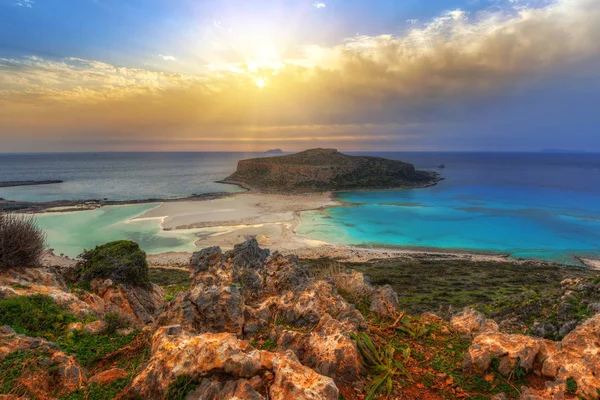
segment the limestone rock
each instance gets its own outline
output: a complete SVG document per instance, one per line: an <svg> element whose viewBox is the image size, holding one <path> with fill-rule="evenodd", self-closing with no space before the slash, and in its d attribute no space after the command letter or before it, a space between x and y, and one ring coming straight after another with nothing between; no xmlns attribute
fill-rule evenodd
<svg viewBox="0 0 600 400"><path fill-rule="evenodd" d="M261 398L249 382L258 375L260 382L269 382L267 390L271 399L338 399L338 391L332 379L321 375L299 363L293 353L274 353L253 349L247 341L237 339L235 335L230 333L214 333L194 334L185 332L178 326L158 328L152 339L151 359L119 397L138 396L151 399L162 399L169 387L179 376L186 375L197 378L204 377L209 378L208 383L201 384L193 393L195 398L218 399L219 393L225 392L243 399Z"/></svg>
<svg viewBox="0 0 600 400"><path fill-rule="evenodd" d="M588 320L566 336L562 341L558 349L547 357L543 364L542 371L544 375L565 381L570 377L574 378L578 385L578 394L585 392L589 394L595 394L596 389L600 387L600 313Z"/></svg>
<svg viewBox="0 0 600 400"><path fill-rule="evenodd" d="M83 328L83 332L84 332L91 335L97 335L105 331L107 327L106 323L100 320L99 320L86 324Z"/></svg>
<svg viewBox="0 0 600 400"><path fill-rule="evenodd" d="M165 295L164 290L157 285L151 283L148 287L142 286L126 286L122 284L115 284L109 279L96 279L91 282L92 292L102 301L103 307L103 312L117 312L129 318L131 322L141 325L147 324L153 322L155 316L161 308L165 301ZM85 297L90 301L96 301L96 299L91 300L89 295Z"/></svg>
<svg viewBox="0 0 600 400"><path fill-rule="evenodd" d="M108 370L100 372L89 379L88 383L94 383L102 385L106 385L110 384L119 379L124 378L128 375L127 371L123 369L114 367Z"/></svg>
<svg viewBox="0 0 600 400"><path fill-rule="evenodd" d="M546 382L545 388L541 390L537 390L525 387L522 388L521 393L519 400L565 400L565 390L566 388L564 380L559 382Z"/></svg>
<svg viewBox="0 0 600 400"><path fill-rule="evenodd" d="M463 364L463 370L467 373L476 373L483 374L490 367L492 358L496 358L500 360L498 371L505 375L509 375L513 368L518 366L529 370L533 369L534 362L541 346L542 339L530 337L522 335L515 335L500 333L494 333L490 334L481 334L474 339L472 344L469 348Z"/></svg>
<svg viewBox="0 0 600 400"><path fill-rule="evenodd" d="M464 311L452 317L450 323L453 328L461 334L472 339L482 334L486 334L498 332L498 324L494 321L486 318L482 313L466 307Z"/></svg>

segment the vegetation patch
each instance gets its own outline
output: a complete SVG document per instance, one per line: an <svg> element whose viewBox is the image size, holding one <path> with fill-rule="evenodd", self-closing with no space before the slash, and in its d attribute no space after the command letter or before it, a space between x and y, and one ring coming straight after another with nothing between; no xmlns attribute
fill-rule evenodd
<svg viewBox="0 0 600 400"><path fill-rule="evenodd" d="M33 337L43 337L52 340L63 333L69 323L74 322L78 320L75 316L67 311L64 307L57 305L51 297L44 295L37 294L30 296L18 296L6 298L0 301L0 325L6 325L10 326L18 333Z"/></svg>
<svg viewBox="0 0 600 400"><path fill-rule="evenodd" d="M122 240L108 243L87 251L80 255L81 260L78 264L79 281L84 285L88 285L93 280L97 278L104 279L110 279L117 284L125 284L135 286L148 286L150 282L148 267L146 260L146 255L140 248L138 244L132 241Z"/></svg>
<svg viewBox="0 0 600 400"><path fill-rule="evenodd" d="M130 344L135 338L138 332L133 332L127 335L109 334L94 335L78 331L70 332L56 341L60 347L67 353L75 356L83 367L90 367L97 363L109 354L114 352Z"/></svg>
<svg viewBox="0 0 600 400"><path fill-rule="evenodd" d="M160 286L165 290L167 296L171 296L170 300L178 293L184 291L188 291L191 283L189 277L189 272L185 270L173 268L153 268L149 268L149 278L151 282Z"/></svg>
<svg viewBox="0 0 600 400"><path fill-rule="evenodd" d="M195 379L188 375L180 375L168 388L165 396L166 400L185 400L188 394L192 391L201 383L201 379Z"/></svg>

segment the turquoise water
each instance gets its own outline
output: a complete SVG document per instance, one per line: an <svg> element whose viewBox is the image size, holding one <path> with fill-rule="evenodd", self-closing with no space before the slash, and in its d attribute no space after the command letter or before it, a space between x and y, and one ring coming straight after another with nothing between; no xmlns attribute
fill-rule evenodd
<svg viewBox="0 0 600 400"><path fill-rule="evenodd" d="M298 232L312 238L343 244L413 247L507 253L514 257L535 258L571 263L574 255L600 256L600 154L489 153L381 153L373 155L410 162L422 169L434 169L443 162L447 168L438 170L447 180L429 188L402 191L341 193L337 196L346 205L321 211L303 213ZM140 199L151 197L167 197L226 190L240 190L234 186L213 183L232 172L238 159L248 156L241 153L140 153L103 153L66 155L1 155L0 160L0 180L27 179L65 179L65 184L0 189L0 197L34 201L81 198ZM50 244L59 253L76 256L84 249L116 239L130 239L139 242L146 252L191 251L199 230L162 232L158 220L129 221L154 205L108 207L86 212L39 216L39 223L47 232Z"/></svg>
<svg viewBox="0 0 600 400"><path fill-rule="evenodd" d="M85 249L89 249L113 240L128 239L138 242L143 250L150 254L172 251L191 251L195 249L194 242L196 238L195 233L199 230L167 231L162 231L160 227L160 220L130 220L133 218L157 206L157 204L146 204L142 205L118 206L103 207L95 210L60 214L37 215L38 225L46 232L49 246L54 249L56 254L64 254L70 257L76 257Z"/></svg>
<svg viewBox="0 0 600 400"><path fill-rule="evenodd" d="M437 154L429 155L431 164L444 162L448 168L442 170L446 180L433 187L401 191L340 193L337 198L346 205L325 210L303 213L299 233L317 239L340 244L397 246L417 248L435 248L504 253L516 257L542 259L568 263L576 262L572 255L596 256L600 254L600 155L566 157L522 156L507 159L507 155L497 156L465 155L458 157ZM419 159L415 156L415 164L419 165ZM403 158L410 160L410 155Z"/></svg>

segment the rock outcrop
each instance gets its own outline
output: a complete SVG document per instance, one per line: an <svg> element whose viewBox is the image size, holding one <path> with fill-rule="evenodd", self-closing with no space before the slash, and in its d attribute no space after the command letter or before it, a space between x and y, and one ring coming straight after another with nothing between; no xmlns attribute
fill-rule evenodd
<svg viewBox="0 0 600 400"><path fill-rule="evenodd" d="M0 327L0 363L15 354L32 354L26 361L14 361L29 364L27 372L19 377L15 383L15 392L19 388L23 391L33 394L42 399L49 398L47 394L52 392L57 396L68 394L84 386L87 380L84 372L75 358L66 354L58 349L56 345L40 338L32 338L17 334L9 326Z"/></svg>
<svg viewBox="0 0 600 400"><path fill-rule="evenodd" d="M195 334L182 331L179 325L158 328L152 339L152 357L149 363L122 394L120 398L140 397L154 399L164 399L169 387L180 376L188 376L202 381L189 398L212 399L218 398L229 399L234 398L252 400L267 399L261 393L268 394L269 399L280 400L293 398L300 399L310 399L337 400L339 392L332 379L319 374L299 362L293 352L274 352L255 350L248 341L238 339L233 333L213 333Z"/></svg>
<svg viewBox="0 0 600 400"><path fill-rule="evenodd" d="M255 238L236 246L232 251L224 253L217 247L206 248L191 257L190 274L193 284L189 292L179 294L156 320L159 325L179 325L184 331L196 334L209 333L230 333L241 339L256 340L257 335L274 344L278 351L292 351L302 364L341 383L353 382L360 374L360 357L355 343L350 337L349 332L357 332L366 328L366 322L358 310L338 294L336 288L329 282L313 280L307 267L301 266L296 257L285 257L278 253L268 256L268 250L260 249ZM388 300L384 297L380 302L387 304Z"/></svg>
<svg viewBox="0 0 600 400"><path fill-rule="evenodd" d="M543 395L534 391L528 391L530 399L545 398L550 399L560 395L559 386L564 388L566 381L571 377L577 384L577 395L595 396L600 388L600 314L598 314L570 332L561 342L555 342L545 339L515 334L508 334L491 330L483 331L476 335L468 351L463 364L463 370L467 373L476 373L483 374L491 367L493 358L498 360L498 371L507 376L517 367L533 371L537 374L554 379L556 384L550 383ZM467 325L489 326L490 322L473 317L473 322Z"/></svg>
<svg viewBox="0 0 600 400"><path fill-rule="evenodd" d="M11 296L28 296L36 294L46 295L52 298L56 303L65 307L71 312L77 315L82 316L89 314L101 315L110 312L117 312L126 318L134 326L141 326L153 322L156 315L164 302L164 291L158 286L153 284L146 287L131 287L120 284L115 284L110 280L94 280L91 285L91 291L71 291L59 271L52 267L41 267L39 268L29 268L9 269L0 272L0 299Z"/></svg>
<svg viewBox="0 0 600 400"><path fill-rule="evenodd" d="M409 188L429 186L440 180L436 173L416 170L412 164L378 157L364 156L352 156L341 153L333 149L311 149L296 154L273 157L258 158L239 161L237 171L222 182L233 183L265 192L276 193L297 193L355 189L376 189Z"/></svg>

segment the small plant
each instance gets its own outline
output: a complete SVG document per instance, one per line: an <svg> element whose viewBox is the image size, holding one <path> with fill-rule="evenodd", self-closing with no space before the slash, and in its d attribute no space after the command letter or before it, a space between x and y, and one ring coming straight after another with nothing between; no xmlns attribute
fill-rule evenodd
<svg viewBox="0 0 600 400"><path fill-rule="evenodd" d="M571 394L575 394L577 392L578 388L578 387L577 383L573 377L569 377L566 381L566 388L567 392Z"/></svg>
<svg viewBox="0 0 600 400"><path fill-rule="evenodd" d="M427 325L423 324L415 323L411 322L408 317L404 316L400 321L400 323L397 329L407 334L412 338L417 339L425 336L429 333L430 329Z"/></svg>
<svg viewBox="0 0 600 400"><path fill-rule="evenodd" d="M126 325L121 315L117 312L111 312L105 314L103 319L106 325L105 333L109 335L115 333L118 329L122 328Z"/></svg>
<svg viewBox="0 0 600 400"><path fill-rule="evenodd" d="M9 213L0 213L0 268L6 269L20 267L38 267L41 263L41 258L46 247L46 237L44 233L38 226L34 217Z"/></svg>
<svg viewBox="0 0 600 400"><path fill-rule="evenodd" d="M170 384L165 395L165 399L170 400L184 400L190 392L194 390L198 385L201 381L196 380L189 375L180 375L174 382Z"/></svg>
<svg viewBox="0 0 600 400"><path fill-rule="evenodd" d="M81 260L78 264L79 281L85 285L89 285L92 280L97 278L104 279L111 279L114 283L127 284L135 286L149 286L150 282L146 258L146 254L141 250L138 244L132 241L122 240L108 243L91 250L86 251L79 256Z"/></svg>
<svg viewBox="0 0 600 400"><path fill-rule="evenodd" d="M169 301L173 300L174 296L170 294L168 294L165 296L165 300L168 302L171 302Z"/></svg>
<svg viewBox="0 0 600 400"><path fill-rule="evenodd" d="M522 381L524 379L528 372L525 368L520 365L521 361L520 357L517 357L516 363L514 367L511 370L508 376L509 381L510 380L515 379L518 381Z"/></svg>
<svg viewBox="0 0 600 400"><path fill-rule="evenodd" d="M382 352L376 348L369 337L363 332L357 334L351 333L352 339L356 341L358 348L362 355L365 366L374 372L375 376L367 387L368 394L365 400L371 400L380 389L384 388L387 395L390 396L393 390L394 380L396 376L402 375L412 381L412 377L406 368L403 363L395 359L395 348L389 343ZM406 348L401 351L405 363L410 357L410 348Z"/></svg>

